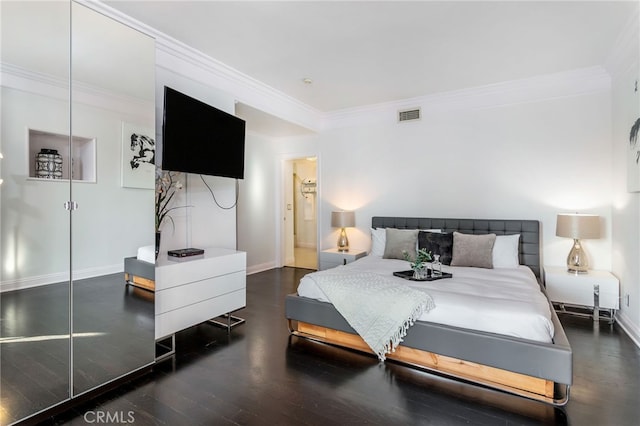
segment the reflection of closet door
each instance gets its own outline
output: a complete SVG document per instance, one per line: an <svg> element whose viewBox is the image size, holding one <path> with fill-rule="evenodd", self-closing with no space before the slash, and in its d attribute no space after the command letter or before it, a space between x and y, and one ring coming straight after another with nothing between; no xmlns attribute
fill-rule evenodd
<svg viewBox="0 0 640 426"><path fill-rule="evenodd" d="M0 1L0 14L1 128L0 241L1 248L0 295L0 374L2 394L0 423L9 424L68 399L70 395L69 265L70 261L69 234L70 213L63 206L69 199L70 184L63 170L69 163L70 107L69 103L70 19L70 4L66 2L14 2Z"/></svg>
<svg viewBox="0 0 640 426"><path fill-rule="evenodd" d="M77 395L150 364L154 361L154 296L152 292L127 285L123 272L124 258L136 256L139 247L154 244L154 200L155 168L153 164L155 132L155 49L153 39L81 4L72 3L72 135L72 198L78 207L72 211L72 241L73 383L72 396Z"/></svg>

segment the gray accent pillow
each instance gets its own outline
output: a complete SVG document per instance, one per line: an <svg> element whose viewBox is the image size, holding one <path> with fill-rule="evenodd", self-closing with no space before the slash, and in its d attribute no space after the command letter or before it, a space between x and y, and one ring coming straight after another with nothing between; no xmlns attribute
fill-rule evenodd
<svg viewBox="0 0 640 426"><path fill-rule="evenodd" d="M439 254L441 263L445 265L450 265L452 258L453 238L453 234L449 233L444 233L426 232L420 231L418 237L418 246L420 249L424 249L432 254Z"/></svg>
<svg viewBox="0 0 640 426"><path fill-rule="evenodd" d="M493 268L493 248L496 238L496 234L487 234L483 235L465 234L457 232L453 232L453 244L451 266L461 266L485 268L489 269Z"/></svg>
<svg viewBox="0 0 640 426"><path fill-rule="evenodd" d="M385 248L383 256L384 259L404 259L403 251L407 251L412 258L415 257L417 249L417 241L419 230L404 230L392 228L386 228L386 239Z"/></svg>

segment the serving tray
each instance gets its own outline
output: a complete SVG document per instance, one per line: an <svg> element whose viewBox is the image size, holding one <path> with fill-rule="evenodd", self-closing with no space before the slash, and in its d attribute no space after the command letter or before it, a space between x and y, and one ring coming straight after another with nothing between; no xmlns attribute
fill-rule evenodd
<svg viewBox="0 0 640 426"><path fill-rule="evenodd" d="M401 278L413 281L433 281L448 278L452 278L452 273L443 272L441 276L434 277L433 275L429 275L424 279L417 279L413 278L413 270L394 272L393 275Z"/></svg>

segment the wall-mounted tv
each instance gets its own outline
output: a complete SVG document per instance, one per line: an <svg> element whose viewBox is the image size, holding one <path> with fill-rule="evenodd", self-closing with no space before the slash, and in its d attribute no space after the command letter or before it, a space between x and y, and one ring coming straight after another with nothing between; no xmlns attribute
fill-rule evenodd
<svg viewBox="0 0 640 426"><path fill-rule="evenodd" d="M198 100L165 86L164 93L164 103L162 149L162 169L167 170L206 175L243 179L244 178L245 121Z"/></svg>

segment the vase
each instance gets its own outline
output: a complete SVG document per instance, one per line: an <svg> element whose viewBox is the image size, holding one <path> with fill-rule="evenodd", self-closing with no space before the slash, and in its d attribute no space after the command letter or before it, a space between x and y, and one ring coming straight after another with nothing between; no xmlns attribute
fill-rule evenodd
<svg viewBox="0 0 640 426"><path fill-rule="evenodd" d="M159 253L161 238L161 233L160 231L156 231L155 234L155 257L156 261Z"/></svg>
<svg viewBox="0 0 640 426"><path fill-rule="evenodd" d="M62 157L57 150L43 148L35 157L35 177L50 179L61 179L63 174L63 162Z"/></svg>
<svg viewBox="0 0 640 426"><path fill-rule="evenodd" d="M432 273L433 277L438 277L442 276L442 264L440 260L440 256L439 254L435 254L433 255L434 259L432 263Z"/></svg>
<svg viewBox="0 0 640 426"><path fill-rule="evenodd" d="M416 280L425 280L428 276L428 270L426 266L427 265L421 265L423 266L413 268L413 279Z"/></svg>

